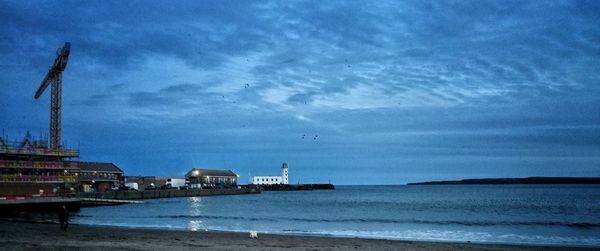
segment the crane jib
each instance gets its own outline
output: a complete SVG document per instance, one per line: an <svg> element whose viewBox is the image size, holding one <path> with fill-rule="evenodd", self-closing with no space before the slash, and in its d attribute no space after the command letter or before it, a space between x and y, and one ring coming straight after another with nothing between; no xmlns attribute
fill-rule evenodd
<svg viewBox="0 0 600 251"><path fill-rule="evenodd" d="M35 99L39 98L44 91L51 82L51 79L56 78L55 74L60 74L65 69L67 64L70 51L70 42L66 42L62 49L61 49L60 53L56 58L52 66L41 83L38 89L35 94Z"/></svg>

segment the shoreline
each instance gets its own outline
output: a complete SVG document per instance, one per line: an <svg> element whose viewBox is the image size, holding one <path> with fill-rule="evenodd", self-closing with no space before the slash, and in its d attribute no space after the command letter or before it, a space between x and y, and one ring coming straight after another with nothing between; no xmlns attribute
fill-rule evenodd
<svg viewBox="0 0 600 251"><path fill-rule="evenodd" d="M91 250L113 249L136 250L158 249L177 250L188 250L192 248L200 248L214 250L323 250L461 250L594 250L599 247L522 244L479 243L459 242L396 240L325 236L274 234L258 234L258 239L249 239L249 233L205 230L194 231L177 229L142 228L88 225L71 225L68 231L60 231L58 224L48 223L2 220L0 226L0 245L5 250L30 250L67 249L78 250L82 249Z"/></svg>
<svg viewBox="0 0 600 251"><path fill-rule="evenodd" d="M424 240L408 239L397 239L381 237L381 238L372 236L368 237L362 236L353 236L329 234L323 234L301 233L293 232L285 233L271 232L267 233L261 232L257 232L260 236L267 235L298 237L330 238L341 239L354 239L380 241L416 242L431 243L460 244L493 245L544 247L575 248L588 248L599 249L600 246L586 245L561 244L545 243L514 243L492 242L470 241L435 240L435 239ZM193 232L204 233L208 232L228 234L226 233L249 235L249 231L219 230L203 229L194 230L178 228L152 227L124 226L108 225L74 224L73 224L73 225L92 228L97 228L120 229L125 230L130 229L139 230L162 231L187 232ZM60 224L56 221L48 221L46 222L29 222L34 224L38 223L43 224Z"/></svg>

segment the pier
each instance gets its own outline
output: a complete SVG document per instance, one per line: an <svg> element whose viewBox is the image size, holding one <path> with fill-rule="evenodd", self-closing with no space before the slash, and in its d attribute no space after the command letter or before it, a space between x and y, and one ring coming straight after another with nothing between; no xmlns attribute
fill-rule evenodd
<svg viewBox="0 0 600 251"><path fill-rule="evenodd" d="M78 210L81 206L81 200L78 198L56 197L19 197L16 199L0 199L0 215L8 214L12 212L25 211L31 212L50 211L57 211L64 205L71 210Z"/></svg>
<svg viewBox="0 0 600 251"><path fill-rule="evenodd" d="M255 188L259 189L263 191L293 191L326 190L334 190L335 186L332 184L298 184L294 185L286 184L274 184L270 185L260 184L258 185L250 185L247 187L251 188Z"/></svg>
<svg viewBox="0 0 600 251"><path fill-rule="evenodd" d="M82 207L89 206L113 205L130 204L136 204L143 203L143 201L139 200L123 200L109 199L89 198L81 198L82 206Z"/></svg>
<svg viewBox="0 0 600 251"><path fill-rule="evenodd" d="M255 188L225 188L221 189L199 189L177 190L173 189L169 190L157 190L135 191L132 190L128 191L113 191L89 193L81 193L76 196L82 198L108 199L123 200L140 200L161 198L180 197L210 196L227 195L256 194L260 193L260 190Z"/></svg>
<svg viewBox="0 0 600 251"><path fill-rule="evenodd" d="M72 212L84 207L104 206L137 203L143 203L143 200L152 199L178 197L212 196L231 195L256 194L260 194L260 189L254 188L226 188L224 189L201 189L179 190L163 190L141 191L115 191L91 193L85 193L75 194L70 197L17 197L13 198L1 197L0 202L0 215L10 214L11 212L28 211L56 211L65 204Z"/></svg>

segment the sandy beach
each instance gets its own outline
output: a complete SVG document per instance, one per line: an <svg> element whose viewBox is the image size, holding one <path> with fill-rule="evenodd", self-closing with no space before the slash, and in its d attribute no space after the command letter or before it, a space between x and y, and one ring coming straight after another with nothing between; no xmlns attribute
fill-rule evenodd
<svg viewBox="0 0 600 251"><path fill-rule="evenodd" d="M0 221L0 246L2 250L134 250L592 250L592 248L574 247L540 246L488 244L403 241L382 240L351 238L338 238L259 234L258 239L250 239L248 233L241 233L206 231L185 231L107 227L103 227L80 225L71 225L68 231L59 231L59 224L5 221Z"/></svg>

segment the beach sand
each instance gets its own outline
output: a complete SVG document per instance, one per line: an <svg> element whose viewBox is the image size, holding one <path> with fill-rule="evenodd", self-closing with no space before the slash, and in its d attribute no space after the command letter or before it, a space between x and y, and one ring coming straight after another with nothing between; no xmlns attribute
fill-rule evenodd
<svg viewBox="0 0 600 251"><path fill-rule="evenodd" d="M60 231L58 224L4 221L0 221L0 250L150 250L286 250L432 250L592 250L592 249L569 247L486 244L409 241L376 240L372 239L315 237L263 234L258 234L258 239L249 239L249 233L241 233L206 231L185 231L104 227L80 225L71 225L67 231Z"/></svg>

